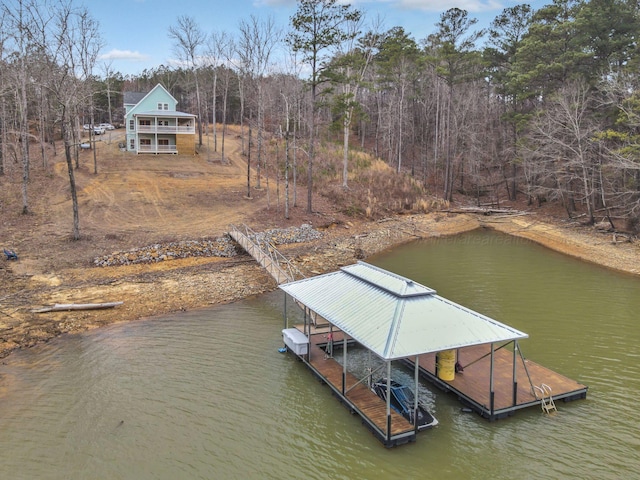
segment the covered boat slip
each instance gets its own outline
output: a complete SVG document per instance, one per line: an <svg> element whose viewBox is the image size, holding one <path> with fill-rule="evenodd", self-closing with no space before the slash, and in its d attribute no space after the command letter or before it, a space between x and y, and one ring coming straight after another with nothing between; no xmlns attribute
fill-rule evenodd
<svg viewBox="0 0 640 480"><path fill-rule="evenodd" d="M285 284L279 286L305 310L303 330L304 336L310 343L308 355L299 355L322 379L335 378L321 372L320 363L325 364L324 353L319 357L314 356L315 347L320 341L314 339L309 319L319 317L326 320L332 328L338 330L385 361L389 378L391 361L410 359L414 364L416 391L419 371L447 390L456 391L466 404L474 406L483 415L487 405L492 419L504 413L501 406L505 397L510 399L510 406L503 407L512 410L535 404L541 405L546 389L531 401L520 388L537 391L529 381L534 380L522 363L522 373L510 353L498 346L511 343L517 346L519 340L528 337L525 333L436 295L435 291L411 280L363 262L359 262L334 272ZM468 361L462 356L458 361L469 366L449 383L440 379L435 369L435 353L440 352L455 353L456 350L475 358ZM342 381L342 376L347 376L347 346L345 342L343 364L338 383L328 382L332 385L352 385ZM483 345L490 361L476 360L482 355L466 348ZM573 398L583 398L586 394L586 387L572 391ZM350 402L343 387L339 391L335 391L345 404ZM546 369L542 383L548 386L553 372ZM387 422L394 424L388 402L386 410ZM388 435L383 442L387 445L394 445L393 439ZM502 362L503 354L510 356L511 362ZM366 423L372 420L359 411ZM477 387L456 389L463 384ZM447 368L454 370L452 362ZM509 378L505 385L502 378Z"/></svg>
<svg viewBox="0 0 640 480"><path fill-rule="evenodd" d="M386 403L377 396L368 386L366 381L361 381L352 374L344 370L343 366L327 353L327 333L310 333L307 351L298 355L318 378L330 387L335 396L354 413L358 414L363 422L384 445L390 447L416 440L416 428L400 414L391 409L388 416ZM333 331L333 343L344 347L345 338L342 333ZM336 353L341 355L345 352L344 348L340 348L341 352ZM346 338L347 342L351 343L351 339ZM292 330L301 331L294 328L288 330ZM295 353L294 348L289 349Z"/></svg>

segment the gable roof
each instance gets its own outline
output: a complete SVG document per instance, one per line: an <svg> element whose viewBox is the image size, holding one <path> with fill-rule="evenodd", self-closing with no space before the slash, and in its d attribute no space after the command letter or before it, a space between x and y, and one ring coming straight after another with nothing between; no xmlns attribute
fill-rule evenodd
<svg viewBox="0 0 640 480"><path fill-rule="evenodd" d="M168 90L159 83L154 87L140 99L137 103L138 103L142 102L145 98L152 95L156 90L160 89L171 99L176 103L178 103L176 99L170 94Z"/></svg>
<svg viewBox="0 0 640 480"><path fill-rule="evenodd" d="M148 93L140 92L124 92L123 95L123 103L126 105L135 105L141 101L147 94Z"/></svg>
<svg viewBox="0 0 640 480"><path fill-rule="evenodd" d="M393 360L428 353L480 344L501 342L527 338L527 334L437 295L434 290L409 279L364 262L359 262L334 272L281 285L281 289L385 360Z"/></svg>
<svg viewBox="0 0 640 480"><path fill-rule="evenodd" d="M150 105L146 105L145 100L155 95L159 90L159 98L166 99L173 103L171 113L176 112L175 107L178 102L168 91L168 90L159 83L150 91L146 93L130 92L130 95L125 95L123 99L125 106L130 105L126 113L126 118L130 118L135 113L140 114L139 110L146 108L149 109ZM147 110L147 114L149 114L151 110ZM136 103L128 103L128 101L134 102ZM164 111L165 115L168 111Z"/></svg>

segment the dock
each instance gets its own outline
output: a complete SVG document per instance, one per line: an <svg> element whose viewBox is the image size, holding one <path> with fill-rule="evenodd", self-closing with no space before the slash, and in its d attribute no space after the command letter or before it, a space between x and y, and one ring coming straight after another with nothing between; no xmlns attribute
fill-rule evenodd
<svg viewBox="0 0 640 480"><path fill-rule="evenodd" d="M419 369L421 376L445 391L457 395L462 403L485 418L492 421L513 415L518 410L531 407L542 408L543 400L548 401L543 385L547 386L553 400L566 402L586 398L588 387L582 384L504 348L495 348L493 354L493 369L491 363L491 345L484 344L458 349L458 361L465 370L455 374L455 380L445 381L438 378L436 356L435 352L419 356ZM406 365L413 367L415 362L405 358Z"/></svg>
<svg viewBox="0 0 640 480"><path fill-rule="evenodd" d="M519 409L538 406L547 414L556 411L555 400L569 401L586 398L588 387L524 358L519 347L519 341L528 337L526 333L437 295L435 290L394 273L360 261L337 271L306 279L269 241L259 241L258 236L245 226L244 231L232 225L229 235L265 268L285 293L283 340L286 348L300 359L333 393L351 412L359 415L362 421L385 446L390 447L415 441L419 428L390 407L388 389L386 402L370 389L368 377L360 380L347 371L347 345L355 342L377 356L386 365L386 379L391 379L391 362L402 361L414 369L414 392L418 393L418 380L421 375L443 390L457 395L464 405L491 421L509 416ZM304 312L303 324L289 328L287 310L287 296ZM329 333L343 348L344 361L342 365L323 349Z"/></svg>

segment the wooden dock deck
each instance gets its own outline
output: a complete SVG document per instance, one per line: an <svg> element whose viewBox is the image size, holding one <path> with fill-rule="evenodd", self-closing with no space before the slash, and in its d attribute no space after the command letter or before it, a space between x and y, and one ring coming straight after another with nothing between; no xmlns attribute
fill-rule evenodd
<svg viewBox="0 0 640 480"><path fill-rule="evenodd" d="M524 365L521 356L515 356L515 383L514 379L514 352L504 348L494 349L493 392L491 392L491 366L490 345L486 344L458 349L458 362L464 367L464 371L456 374L455 379L451 381L443 381L437 377L435 353L419 356L419 368L421 375L444 390L454 392L463 403L484 417L493 420L510 416L517 410L534 406L541 407L541 395L539 390L535 396L531 385L540 386L544 384L549 386L554 400L569 401L586 398L588 387L534 362L526 359ZM407 364L413 366L413 362L406 360Z"/></svg>
<svg viewBox="0 0 640 480"><path fill-rule="evenodd" d="M387 422L386 403L370 390L366 382L361 382L354 376L347 372L344 382L345 386L343 390L343 366L333 358L327 356L325 350L320 346L327 343L326 335L320 333L309 335L309 359L299 356L318 378L330 387L335 396L353 412L361 417L362 421L385 446L390 447L416 441L416 430L414 426L391 408L390 423L390 434L387 434ZM343 337L341 332L333 332L334 343L343 343Z"/></svg>

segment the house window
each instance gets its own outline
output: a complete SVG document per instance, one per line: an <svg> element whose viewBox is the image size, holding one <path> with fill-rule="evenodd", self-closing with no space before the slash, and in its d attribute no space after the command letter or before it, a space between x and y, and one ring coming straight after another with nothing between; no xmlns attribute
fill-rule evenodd
<svg viewBox="0 0 640 480"><path fill-rule="evenodd" d="M132 118L129 122L129 130L132 130L132 132L135 128L135 124L133 119Z"/></svg>
<svg viewBox="0 0 640 480"><path fill-rule="evenodd" d="M159 120L158 123L159 126L169 126L169 124L168 120Z"/></svg>
<svg viewBox="0 0 640 480"><path fill-rule="evenodd" d="M144 126L150 126L151 124L151 120L147 119L146 120L142 119L140 120L139 121L139 125Z"/></svg>
<svg viewBox="0 0 640 480"><path fill-rule="evenodd" d="M160 110L168 110L168 105L167 103L163 103L159 102L157 105L157 109Z"/></svg>
<svg viewBox="0 0 640 480"><path fill-rule="evenodd" d="M169 139L158 139L158 145L163 146L169 146Z"/></svg>
<svg viewBox="0 0 640 480"><path fill-rule="evenodd" d="M140 141L140 145L143 146L151 146L151 139L147 138L141 138Z"/></svg>
<svg viewBox="0 0 640 480"><path fill-rule="evenodd" d="M134 150L135 148L135 139L130 139L130 150Z"/></svg>

